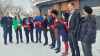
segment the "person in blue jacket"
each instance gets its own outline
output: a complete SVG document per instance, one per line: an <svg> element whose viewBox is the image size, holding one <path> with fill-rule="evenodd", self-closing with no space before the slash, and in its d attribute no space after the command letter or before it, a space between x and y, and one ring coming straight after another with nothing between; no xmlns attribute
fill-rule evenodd
<svg viewBox="0 0 100 56"><path fill-rule="evenodd" d="M36 34L36 43L40 42L41 44L41 34L43 27L43 18L44 20L43 16L39 15L41 16L36 16L35 18L35 22Z"/></svg>

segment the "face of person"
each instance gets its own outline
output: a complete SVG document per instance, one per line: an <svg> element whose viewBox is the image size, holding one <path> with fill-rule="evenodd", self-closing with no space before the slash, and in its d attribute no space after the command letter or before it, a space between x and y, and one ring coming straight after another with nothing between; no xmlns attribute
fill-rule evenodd
<svg viewBox="0 0 100 56"><path fill-rule="evenodd" d="M74 6L70 4L68 4L69 11L72 11L74 8Z"/></svg>
<svg viewBox="0 0 100 56"><path fill-rule="evenodd" d="M52 9L48 9L48 15L52 15L51 14Z"/></svg>
<svg viewBox="0 0 100 56"><path fill-rule="evenodd" d="M67 13L69 13L69 10L64 11Z"/></svg>
<svg viewBox="0 0 100 56"><path fill-rule="evenodd" d="M56 17L56 15L52 13L52 16L55 17Z"/></svg>

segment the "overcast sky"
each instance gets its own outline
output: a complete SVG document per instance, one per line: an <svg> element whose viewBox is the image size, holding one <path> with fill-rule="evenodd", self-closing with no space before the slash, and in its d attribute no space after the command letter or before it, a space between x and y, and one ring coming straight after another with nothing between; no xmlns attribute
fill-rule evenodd
<svg viewBox="0 0 100 56"><path fill-rule="evenodd" d="M49 0L33 0L34 1L36 2L35 3L32 2L32 0L4 0L0 0L0 4L2 1L3 5L13 4L11 5L16 6L27 8L29 8L33 6L33 5L34 3L35 4L42 1L47 1ZM36 1L38 1L37 3Z"/></svg>

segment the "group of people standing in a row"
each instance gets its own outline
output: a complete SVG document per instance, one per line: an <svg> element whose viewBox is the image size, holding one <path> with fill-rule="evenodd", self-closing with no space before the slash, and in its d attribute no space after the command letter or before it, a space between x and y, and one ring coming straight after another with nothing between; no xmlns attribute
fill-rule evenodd
<svg viewBox="0 0 100 56"><path fill-rule="evenodd" d="M60 38L61 40L60 36L62 36L62 40L64 43L64 52L62 56L64 56L68 55L69 46L71 48L72 56L80 56L80 52L78 44L78 41L81 41L83 49L84 55L85 56L92 56L92 43L95 43L96 37L96 19L94 15L92 15L93 10L92 9L91 7L87 6L86 6L83 8L84 16L81 16L80 11L75 9L75 5L73 3L69 3L68 5L69 7L69 11L68 11L64 13L63 12L63 17L59 17L59 12L57 10L53 9L51 10L50 15L45 15L45 17L40 15L41 16L37 16L33 18L34 17L26 17L22 19L21 18L20 16L16 16L13 18L9 16L6 16L2 17L1 22L2 28L3 26L4 36L3 34L4 38L4 44L7 44L7 34L9 34L9 39L10 43L13 43L12 38L12 25L14 29L16 34L17 44L20 42L23 43L22 29L22 25L23 26L26 37L26 42L28 45L29 41L29 37L31 40L31 42L36 43L40 42L41 44L41 33L43 30L44 38L45 36L45 41L44 46L47 45L48 45L48 37L47 32L49 31L51 35L51 39L52 43L49 45L51 49L54 49L55 47L56 53L59 53L61 50L61 43ZM33 34L33 30L36 29L36 41L34 41ZM30 34L30 38L29 36Z"/></svg>

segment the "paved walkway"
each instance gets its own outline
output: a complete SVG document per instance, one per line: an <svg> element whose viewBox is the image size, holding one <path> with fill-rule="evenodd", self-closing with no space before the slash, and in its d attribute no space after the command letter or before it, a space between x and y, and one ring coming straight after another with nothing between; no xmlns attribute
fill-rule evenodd
<svg viewBox="0 0 100 56"><path fill-rule="evenodd" d="M56 54L55 51L50 49L49 46L45 46L44 48L43 43L40 44L39 42L38 44L32 43L26 44L25 42L21 44L21 43L17 45L16 43L15 32L13 35L13 39L14 43L12 44L8 44L6 47L3 43L3 39L2 35L3 33L2 32L2 28L0 28L1 33L0 34L0 56L61 56L61 53ZM100 35L100 31L98 29L97 34L97 40L96 44L93 45L93 55L96 56L100 56L99 52L100 54L100 37L99 39ZM82 47L81 49L81 44L79 41L79 44L81 52L81 56L83 56ZM51 40L49 36L49 45L51 42L50 40ZM69 49L69 56L71 56L71 53ZM44 38L42 37L42 42L44 42ZM23 32L24 37L23 35L24 39L25 41L25 36ZM62 51L60 52L63 52L63 45L62 47ZM34 32L34 36L35 38L35 34ZM50 36L49 32L48 35ZM41 35L43 36L43 34Z"/></svg>

